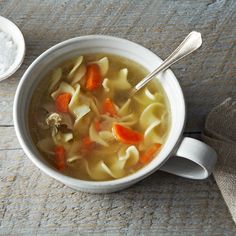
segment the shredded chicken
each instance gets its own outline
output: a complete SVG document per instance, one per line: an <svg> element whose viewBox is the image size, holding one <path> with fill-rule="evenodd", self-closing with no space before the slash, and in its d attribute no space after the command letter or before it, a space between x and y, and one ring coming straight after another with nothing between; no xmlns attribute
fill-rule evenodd
<svg viewBox="0 0 236 236"><path fill-rule="evenodd" d="M61 116L57 113L52 113L46 118L46 122L49 126L53 126L57 127L61 125L62 120Z"/></svg>

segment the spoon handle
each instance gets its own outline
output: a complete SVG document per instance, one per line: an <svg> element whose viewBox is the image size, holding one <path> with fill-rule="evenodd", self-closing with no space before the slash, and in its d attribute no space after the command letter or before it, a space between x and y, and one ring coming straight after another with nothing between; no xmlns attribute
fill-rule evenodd
<svg viewBox="0 0 236 236"><path fill-rule="evenodd" d="M194 31L192 31L182 42L166 60L156 69L142 80L133 88L131 92L131 96L133 95L140 89L144 86L156 75L160 72L165 70L173 64L191 53L200 47L202 43L201 33Z"/></svg>

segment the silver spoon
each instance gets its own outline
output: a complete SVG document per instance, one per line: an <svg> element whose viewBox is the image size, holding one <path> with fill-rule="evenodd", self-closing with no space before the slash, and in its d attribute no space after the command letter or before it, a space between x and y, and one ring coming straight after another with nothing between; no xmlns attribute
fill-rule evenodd
<svg viewBox="0 0 236 236"><path fill-rule="evenodd" d="M170 67L173 64L188 55L193 52L201 46L202 42L201 33L194 31L192 31L182 42L175 50L159 67L149 74L136 85L130 92L130 97L132 96L139 90L144 86L151 80L152 80L154 76Z"/></svg>

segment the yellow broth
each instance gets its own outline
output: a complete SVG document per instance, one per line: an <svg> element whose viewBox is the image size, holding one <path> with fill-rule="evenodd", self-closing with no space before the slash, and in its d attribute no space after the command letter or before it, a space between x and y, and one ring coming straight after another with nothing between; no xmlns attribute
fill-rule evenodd
<svg viewBox="0 0 236 236"><path fill-rule="evenodd" d="M93 91L88 91L85 87L87 72L82 77L76 84L70 85L73 78L68 81L70 72L75 68L77 58L66 61L57 66L62 73L58 82L54 87L52 91L49 91L53 79L53 72L51 71L43 78L35 90L31 100L29 112L29 125L32 138L39 151L53 167L56 167L56 161L54 151L55 146L61 145L65 150L65 168L61 171L65 174L79 179L90 180L110 180L123 177L132 174L150 162L155 155L160 151L167 137L170 124L170 114L167 99L163 89L157 80L150 83L133 97L127 107L125 116L119 115L113 117L109 114L104 114L102 109L105 98L110 98L113 103L118 115L121 111L121 108L127 101L130 89L149 73L148 71L140 65L128 59L119 56L106 54L93 54L83 56L83 61L75 71L76 72L84 65L86 69L88 65L106 57L109 62L108 70L102 78L102 82L107 81L110 83L110 89L108 93L103 85ZM80 89L78 100L81 102L85 101L87 107L91 110L81 118L78 123L75 122L77 118L73 109L69 109L67 116L71 119L72 126L67 124L61 124L57 127L48 125L46 121L52 112L61 115L66 115L55 110L55 103L56 99L52 98L53 92L57 91L62 81L68 83L75 91L79 83ZM144 136L144 141L133 144L126 144L121 142L114 134L114 124L120 124L125 127L138 132ZM92 144L89 150L84 151L83 146L83 140L87 137L91 140L90 133L91 127L95 119L99 121L105 129L96 131L99 136L104 137L108 134L109 138L104 139L108 146L101 145L95 141L92 134ZM114 85L113 81L122 81L118 75L120 70L128 68L128 74L127 78L130 88L120 89L123 84ZM156 144L160 144L160 148L153 154L149 148ZM100 112L97 115L91 108L91 101L96 101L96 109ZM152 153L152 157L145 163L139 160L148 154ZM73 137L66 141L60 137L69 132ZM99 66L101 72L104 68ZM101 131L106 131L101 136ZM73 98L74 93L70 94ZM41 142L46 139L47 142ZM76 107L80 107L81 103ZM72 162L71 159L76 158Z"/></svg>

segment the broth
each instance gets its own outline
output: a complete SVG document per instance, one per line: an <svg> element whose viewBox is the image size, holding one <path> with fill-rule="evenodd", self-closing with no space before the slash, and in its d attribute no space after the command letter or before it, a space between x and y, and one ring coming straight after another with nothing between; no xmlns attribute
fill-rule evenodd
<svg viewBox="0 0 236 236"><path fill-rule="evenodd" d="M147 70L138 64L126 58L108 54L91 54L67 60L49 72L41 81L35 90L32 97L29 110L29 125L32 138L38 149L50 164L66 175L85 180L110 180L120 178L132 174L149 163L160 151L167 137L170 124L170 114L167 99L163 90L158 81L153 81L131 98L127 98L130 89L148 74Z"/></svg>

